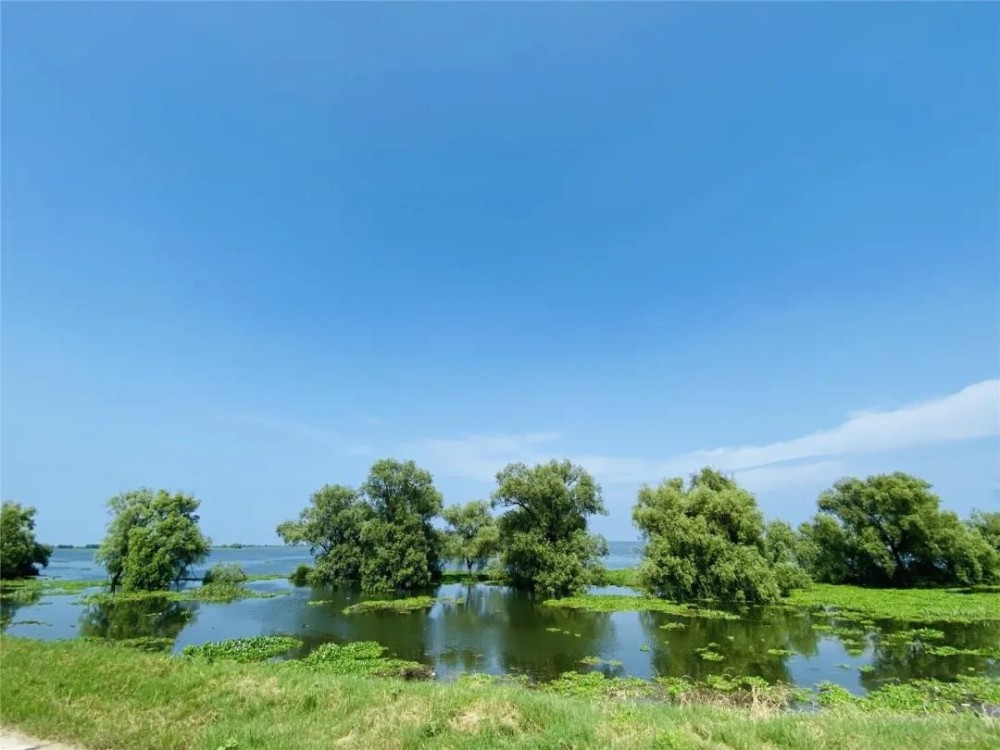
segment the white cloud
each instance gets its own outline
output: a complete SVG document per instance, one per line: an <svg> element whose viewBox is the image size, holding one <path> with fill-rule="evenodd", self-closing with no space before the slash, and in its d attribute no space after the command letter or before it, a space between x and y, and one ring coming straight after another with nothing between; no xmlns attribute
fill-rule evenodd
<svg viewBox="0 0 1000 750"><path fill-rule="evenodd" d="M569 455L605 482L618 483L658 482L662 478L688 474L706 465L737 474L753 488L760 489L837 475L847 464L829 459L852 455L884 453L917 446L975 439L1000 434L1000 379L976 383L950 395L885 411L852 412L841 425L797 438L765 444L697 450L659 460L605 455ZM561 433L545 432L520 434L470 435L452 439L428 439L407 444L411 456L425 463L432 472L490 482L499 468L512 461L536 462L567 454L559 448Z"/></svg>
<svg viewBox="0 0 1000 750"><path fill-rule="evenodd" d="M276 418L261 416L240 415L227 418L228 421L256 428L261 428L297 439L321 444L334 452L357 456L371 454L371 446L360 444L349 436L338 431L320 427L292 419Z"/></svg>

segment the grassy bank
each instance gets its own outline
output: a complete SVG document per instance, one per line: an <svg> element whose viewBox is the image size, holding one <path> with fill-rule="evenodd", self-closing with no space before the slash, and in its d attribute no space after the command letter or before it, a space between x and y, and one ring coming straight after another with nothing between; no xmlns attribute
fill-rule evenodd
<svg viewBox="0 0 1000 750"><path fill-rule="evenodd" d="M335 675L313 670L205 659L185 659L77 641L48 643L3 637L0 694L3 723L44 738L58 738L92 748L208 749L355 748L856 748L990 748L1000 742L1000 724L973 714L924 715L883 710L861 713L849 705L806 715L743 709L718 709L566 696L477 681L446 685Z"/></svg>

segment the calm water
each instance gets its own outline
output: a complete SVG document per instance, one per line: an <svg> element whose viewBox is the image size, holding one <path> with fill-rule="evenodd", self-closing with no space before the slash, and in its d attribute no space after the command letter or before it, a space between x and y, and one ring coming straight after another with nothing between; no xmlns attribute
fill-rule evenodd
<svg viewBox="0 0 1000 750"><path fill-rule="evenodd" d="M861 693L888 680L927 677L949 679L960 673L1000 677L997 661L972 655L934 656L906 644L885 645L869 632L860 647L849 648L837 634L814 629L814 625L854 625L779 607L746 608L738 621L685 618L649 612L589 613L538 606L528 594L494 586L455 584L441 586L427 593L466 600L461 604L440 602L428 610L406 614L378 613L344 616L343 607L365 598L360 592L293 586L283 579L250 584L256 590L282 593L279 597L220 604L152 601L94 606L81 604L78 596L47 596L32 604L2 603L12 620L8 634L48 639L88 636L121 638L151 635L175 637L175 649L215 640L265 634L291 634L305 641L305 651L327 641L375 640L389 648L393 655L430 664L442 680L467 672L526 674L533 679L547 679L568 670L589 671L580 661L591 656L620 661L622 665L597 667L609 675L705 677L712 674L756 675L806 686L829 680ZM216 549L202 570L218 562L234 562L251 574L288 573L299 564L312 562L306 550L282 547ZM52 577L101 581L104 572L93 563L93 550L57 550L45 574ZM1000 646L1000 626L937 624L947 634L943 643L963 649ZM607 567L620 569L637 563L636 543L612 543ZM696 649L708 647L725 658L720 661L704 661ZM668 622L684 624L683 629L663 629ZM631 593L621 589L604 589L609 593Z"/></svg>

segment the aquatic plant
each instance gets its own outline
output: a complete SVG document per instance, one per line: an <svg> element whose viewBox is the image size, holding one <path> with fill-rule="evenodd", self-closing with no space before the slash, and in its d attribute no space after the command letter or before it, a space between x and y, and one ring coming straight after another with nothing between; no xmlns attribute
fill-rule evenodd
<svg viewBox="0 0 1000 750"><path fill-rule="evenodd" d="M181 653L188 657L209 660L223 660L247 663L264 661L285 654L303 644L299 639L287 636L273 635L232 639L198 645L187 645Z"/></svg>
<svg viewBox="0 0 1000 750"><path fill-rule="evenodd" d="M343 609L343 613L347 615L376 612L383 612L406 613L426 609L434 605L437 600L430 596L418 596L407 598L363 601Z"/></svg>
<svg viewBox="0 0 1000 750"><path fill-rule="evenodd" d="M675 615L712 619L739 620L739 615L725 611L705 608L693 603L682 604L653 597L620 595L594 595L590 594L558 599L550 599L543 602L545 606L603 612L634 611L648 611L663 612Z"/></svg>

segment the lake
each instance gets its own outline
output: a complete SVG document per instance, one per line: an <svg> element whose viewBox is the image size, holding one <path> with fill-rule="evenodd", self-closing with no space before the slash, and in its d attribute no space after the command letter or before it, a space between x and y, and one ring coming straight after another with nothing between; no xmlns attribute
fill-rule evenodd
<svg viewBox="0 0 1000 750"><path fill-rule="evenodd" d="M425 593L454 600L436 603L430 609L401 614L389 612L344 615L344 607L370 598L355 590L293 586L284 578L249 583L255 591L281 594L272 598L251 598L224 604L159 600L93 605L82 604L81 595L46 595L34 603L1 602L10 635L57 640L82 636L118 639L142 636L165 636L175 639L175 652L187 645L247 636L285 634L300 638L306 651L322 643L373 640L387 647L393 656L429 664L443 681L468 672L524 675L532 680L548 680L563 672L599 670L610 676L706 678L718 674L752 675L807 687L829 680L860 694L890 681L920 678L952 679L959 674L1000 677L998 660L973 654L934 655L920 645L884 637L906 625L879 622L881 634L854 621L840 622L821 614L780 606L741 608L736 620L682 617L658 612L586 612L542 606L527 593L484 584L445 584ZM216 548L197 574L220 562L237 563L249 574L287 574L300 564L313 562L306 549L292 547ZM94 550L56 549L44 577L101 582L104 571L93 563ZM1000 647L999 624L933 624L945 636L938 642L966 650ZM628 567L638 563L637 542L612 542L606 564L610 569ZM633 593L628 589L606 587L594 593ZM595 657L603 663L588 666Z"/></svg>

